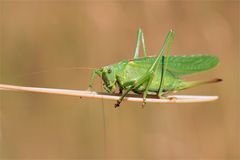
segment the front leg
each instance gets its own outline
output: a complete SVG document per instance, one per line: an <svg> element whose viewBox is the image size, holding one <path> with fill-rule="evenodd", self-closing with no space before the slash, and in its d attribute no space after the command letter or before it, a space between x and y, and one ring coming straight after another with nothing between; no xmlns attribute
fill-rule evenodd
<svg viewBox="0 0 240 160"><path fill-rule="evenodd" d="M145 99L147 94L147 92L151 82L153 78L153 69L150 69L150 70L143 75L143 76L136 80L127 82L128 83L123 84L123 87L127 89L119 99L115 105L115 107L119 107L124 98L128 93L134 89L135 89L144 84L145 83L147 83L147 86L145 90Z"/></svg>
<svg viewBox="0 0 240 160"><path fill-rule="evenodd" d="M121 103L125 96L132 90L133 90L134 87L137 82L137 80L133 80L135 81L130 81L121 85L121 87L127 89L121 96L115 105L115 108L120 106Z"/></svg>
<svg viewBox="0 0 240 160"><path fill-rule="evenodd" d="M134 85L132 85L128 90L123 93L119 99L119 101L118 99L116 105L115 103L115 108L119 107L121 103L124 98L134 87Z"/></svg>

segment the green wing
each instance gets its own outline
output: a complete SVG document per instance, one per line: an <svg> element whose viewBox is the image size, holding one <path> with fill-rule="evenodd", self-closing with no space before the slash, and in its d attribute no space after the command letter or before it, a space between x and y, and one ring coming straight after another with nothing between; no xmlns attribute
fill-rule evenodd
<svg viewBox="0 0 240 160"><path fill-rule="evenodd" d="M187 56L169 56L168 61L167 70L177 76L180 76L187 75L204 71L214 68L219 62L219 61L218 57L214 56L206 55L191 55ZM138 70L144 70L152 65L153 62L155 61L156 57L142 57L144 58L133 59L135 60L130 60L128 66L129 66L133 67L132 71L135 68L138 68ZM166 61L166 56L165 59Z"/></svg>
<svg viewBox="0 0 240 160"><path fill-rule="evenodd" d="M218 57L214 56L206 55L192 55L190 56L169 56L167 70L173 73L174 75L179 76L191 74L199 72L208 70L215 67L219 62L219 61Z"/></svg>

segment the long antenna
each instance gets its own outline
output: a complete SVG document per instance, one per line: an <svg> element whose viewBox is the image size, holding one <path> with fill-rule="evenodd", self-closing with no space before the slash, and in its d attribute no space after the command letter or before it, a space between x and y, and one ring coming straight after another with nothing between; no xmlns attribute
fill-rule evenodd
<svg viewBox="0 0 240 160"><path fill-rule="evenodd" d="M63 68L47 69L48 70L35 71L30 73L22 74L15 77L20 78L22 78L28 76L32 76L37 75L43 73L50 73L58 71L62 71L73 70L94 70L98 68L88 67L63 67Z"/></svg>

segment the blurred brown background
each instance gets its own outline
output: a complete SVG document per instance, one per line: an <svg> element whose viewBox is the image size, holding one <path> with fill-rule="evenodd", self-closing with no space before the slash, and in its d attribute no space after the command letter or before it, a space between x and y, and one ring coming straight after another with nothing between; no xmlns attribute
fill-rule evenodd
<svg viewBox="0 0 240 160"><path fill-rule="evenodd" d="M239 96L239 1L194 1L153 1L149 2L145 1L124 2L116 1L56 1L46 0L6 1L2 0L0 4L0 36L1 83L31 86L78 89L86 89L90 74L90 70L72 70L71 67L99 67L117 62L124 59L132 58L136 39L137 28L141 27L144 31L148 54L155 55L161 47L167 32L171 29L176 30L176 37L173 44L173 54L179 55L202 54L210 54L218 56L221 61L220 66L211 71L187 77L187 79L209 79L218 77L225 79L222 83L203 86L182 92L182 94L211 95L219 95L220 99L216 102L196 104L147 104L143 110L140 103L123 103L121 107L116 110L113 106L114 102L63 96L25 93L1 92L1 133L0 142L1 146L0 158L5 159L97 159L227 159L240 159L240 107L237 103ZM95 90L101 91L101 82L98 78L95 86Z"/></svg>

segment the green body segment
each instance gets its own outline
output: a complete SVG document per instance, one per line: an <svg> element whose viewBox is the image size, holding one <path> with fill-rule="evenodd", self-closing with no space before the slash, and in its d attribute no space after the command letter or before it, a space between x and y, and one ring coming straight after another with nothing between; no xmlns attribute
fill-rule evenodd
<svg viewBox="0 0 240 160"><path fill-rule="evenodd" d="M164 76L164 82L162 85L163 92L171 92L178 91L183 89L190 88L193 84L193 82L187 82L181 79L180 76L187 75L204 71L208 70L215 67L219 62L218 58L214 56L202 55L194 55L190 56L169 56L168 64L167 65L167 69ZM118 63L111 66L114 70L116 77L118 86L122 89L128 89L123 85L125 84L138 79L149 70L149 69L154 62L157 57L143 57L145 58L140 58L128 61L122 61ZM162 65L159 65L157 68L152 81L149 88L149 93L156 92L157 94L160 83L162 69ZM139 87L133 90L136 93L143 93L146 87L146 84L144 84Z"/></svg>

